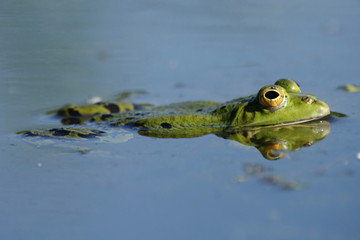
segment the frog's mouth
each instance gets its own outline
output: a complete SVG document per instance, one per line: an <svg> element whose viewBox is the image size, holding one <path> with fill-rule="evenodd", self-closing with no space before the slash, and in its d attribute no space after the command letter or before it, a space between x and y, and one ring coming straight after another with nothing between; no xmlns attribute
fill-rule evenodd
<svg viewBox="0 0 360 240"><path fill-rule="evenodd" d="M302 120L300 120L285 122L271 125L267 125L259 126L260 127L269 127L284 126L296 124L300 124L302 123L314 121L324 119L329 115L324 115L326 116L322 116L310 118Z"/></svg>
<svg viewBox="0 0 360 240"><path fill-rule="evenodd" d="M239 129L243 129L245 130L249 129L264 128L268 128L286 126L291 125L304 123L319 120L327 120L330 114L330 111L329 113L325 115L321 115L314 117L301 120L291 121L278 123L272 124L261 124L249 126L238 127Z"/></svg>

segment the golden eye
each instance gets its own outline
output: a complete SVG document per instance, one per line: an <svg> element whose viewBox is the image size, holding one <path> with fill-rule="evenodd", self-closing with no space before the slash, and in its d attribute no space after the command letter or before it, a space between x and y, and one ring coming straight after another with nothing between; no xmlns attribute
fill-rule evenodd
<svg viewBox="0 0 360 240"><path fill-rule="evenodd" d="M281 105L284 101L285 95L283 91L279 88L275 86L271 86L266 88L262 91L260 98L261 102L264 106L271 107L276 107Z"/></svg>

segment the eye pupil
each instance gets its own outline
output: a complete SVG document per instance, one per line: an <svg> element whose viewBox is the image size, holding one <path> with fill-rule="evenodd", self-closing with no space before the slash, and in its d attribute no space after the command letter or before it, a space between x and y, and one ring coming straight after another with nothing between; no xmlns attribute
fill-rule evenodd
<svg viewBox="0 0 360 240"><path fill-rule="evenodd" d="M265 97L269 99L277 99L275 98L279 97L280 94L276 91L269 91L265 93Z"/></svg>

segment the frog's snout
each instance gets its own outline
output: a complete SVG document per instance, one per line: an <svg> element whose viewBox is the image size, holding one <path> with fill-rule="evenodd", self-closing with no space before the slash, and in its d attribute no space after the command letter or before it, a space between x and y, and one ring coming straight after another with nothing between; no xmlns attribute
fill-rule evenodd
<svg viewBox="0 0 360 240"><path fill-rule="evenodd" d="M315 99L317 100L312 103L317 105L317 112L319 117L324 117L330 114L330 108L327 103L326 103L323 101L319 99Z"/></svg>

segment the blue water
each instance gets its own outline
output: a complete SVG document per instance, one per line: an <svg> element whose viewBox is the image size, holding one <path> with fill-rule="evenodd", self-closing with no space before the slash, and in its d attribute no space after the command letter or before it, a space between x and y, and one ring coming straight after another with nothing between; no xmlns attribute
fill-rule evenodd
<svg viewBox="0 0 360 240"><path fill-rule="evenodd" d="M222 1L112 1L47 1L4 0L0 9L0 152L0 239L272 239L360 239L359 181L360 161L357 155L360 151L359 104L360 94L341 91L337 87L348 83L359 84L360 36L358 25L360 18L360 2L355 0L337 1ZM58 120L43 116L45 112L71 102L80 103L93 96L110 97L124 90L145 89L149 94L136 96L133 101L153 103L157 105L189 100L225 101L257 92L260 87L284 77L293 78L299 82L304 92L311 92L328 103L333 111L345 112L350 117L332 122L330 136L312 146L289 154L283 159L276 161L266 161L257 150L213 135L190 139L154 139L133 134L127 142L118 144L92 143L85 145L92 150L84 155L67 146L40 146L28 143L13 133L26 129L46 128L60 125ZM244 173L244 164L258 164L271 169L271 174L306 184L307 188L300 191L287 191Z"/></svg>

